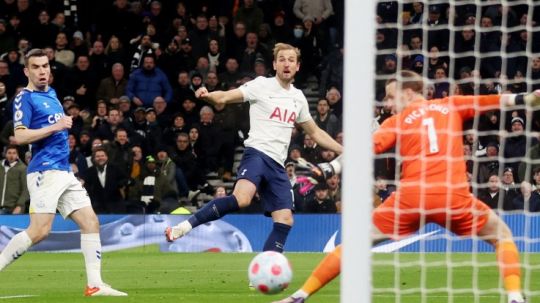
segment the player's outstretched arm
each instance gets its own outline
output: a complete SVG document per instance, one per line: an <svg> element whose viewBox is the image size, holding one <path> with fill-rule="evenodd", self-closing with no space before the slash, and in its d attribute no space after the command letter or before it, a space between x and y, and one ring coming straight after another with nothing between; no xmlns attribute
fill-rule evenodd
<svg viewBox="0 0 540 303"><path fill-rule="evenodd" d="M72 125L72 116L64 116L54 124L49 126L38 129L30 129L23 127L17 127L14 132L17 143L21 145L28 144L38 141L51 135L55 133L66 129L70 129Z"/></svg>
<svg viewBox="0 0 540 303"><path fill-rule="evenodd" d="M243 93L239 89L235 89L227 91L218 91L210 92L204 87L200 87L195 93L196 98L203 100L212 104L222 104L235 103L239 103L243 102L244 98Z"/></svg>
<svg viewBox="0 0 540 303"><path fill-rule="evenodd" d="M316 123L312 119L307 121L299 124L307 134L311 135L310 136L316 143L324 148L329 149L335 152L339 155L343 152L343 146L336 141L327 133L318 127Z"/></svg>
<svg viewBox="0 0 540 303"><path fill-rule="evenodd" d="M501 95L501 104L505 107L511 107L517 105L526 105L534 108L536 107L540 107L540 90L536 90L530 93L518 94L505 94Z"/></svg>

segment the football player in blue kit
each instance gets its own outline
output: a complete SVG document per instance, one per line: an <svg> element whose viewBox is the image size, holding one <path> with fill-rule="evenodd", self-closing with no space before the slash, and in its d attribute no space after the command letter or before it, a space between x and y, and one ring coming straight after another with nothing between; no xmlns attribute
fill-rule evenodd
<svg viewBox="0 0 540 303"><path fill-rule="evenodd" d="M49 61L44 51L40 49L33 49L26 54L24 71L29 83L15 98L13 105L13 117L15 138L18 144L31 144L32 157L27 170L27 181L30 198L30 224L27 229L15 235L5 247L0 255L0 271L24 254L31 246L37 244L48 236L57 210L65 218L70 218L79 226L81 233L81 250L84 256L87 278L87 284L84 296L127 296L126 293L116 290L103 282L101 276L101 242L99 232L99 222L92 208L88 194L71 170L69 161L68 132L72 125L72 117L66 116L54 89L49 86L50 70Z"/></svg>

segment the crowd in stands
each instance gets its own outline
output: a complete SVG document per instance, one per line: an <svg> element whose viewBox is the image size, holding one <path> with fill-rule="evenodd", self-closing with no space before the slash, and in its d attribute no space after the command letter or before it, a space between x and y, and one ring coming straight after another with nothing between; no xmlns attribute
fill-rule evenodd
<svg viewBox="0 0 540 303"><path fill-rule="evenodd" d="M393 114L384 105L384 85L387 78L399 69L408 69L422 74L428 81L425 93L426 99L441 98L457 94L466 95L479 94L524 93L540 88L540 28L540 4L478 2L464 1L441 3L384 1L377 4L377 22L376 45L378 52L376 63L377 70L376 99L381 102L375 111L376 121L380 123ZM540 144L540 111L526 112L523 107L516 110L487 112L464 124L464 149L472 191L494 209L540 211ZM383 201L393 189L392 180L396 179L395 159L389 154L376 160L377 194Z"/></svg>
<svg viewBox="0 0 540 303"><path fill-rule="evenodd" d="M195 98L194 92L203 85L210 91L233 89L256 77L272 75L272 47L279 42L291 43L302 51L301 68L294 85L315 92L316 109L312 115L319 126L341 141L343 50L342 44L344 0L191 0L167 1L129 0L85 1L31 0L0 0L0 146L5 157L1 168L14 174L32 158L28 146L18 146L13 134L12 103L17 93L27 85L22 58L32 47L46 50L52 73L49 85L54 88L67 114L74 118L69 137L70 161L74 172L85 186L97 213L168 213L183 205L198 205L194 199L199 192L221 195L231 187L211 186L208 181L209 176L218 176L226 185L235 180L235 153L249 133L249 104L213 106ZM314 163L332 160L337 155L321 148L298 130L291 139L290 158L286 167L298 198L296 207L299 212L334 213L340 210L340 180L338 176L314 187L294 170L295 159L303 157ZM18 184L7 188L17 194L2 192L0 210L4 213L19 213L27 211L28 195L24 181L9 177L8 181ZM252 211L260 211L255 203Z"/></svg>

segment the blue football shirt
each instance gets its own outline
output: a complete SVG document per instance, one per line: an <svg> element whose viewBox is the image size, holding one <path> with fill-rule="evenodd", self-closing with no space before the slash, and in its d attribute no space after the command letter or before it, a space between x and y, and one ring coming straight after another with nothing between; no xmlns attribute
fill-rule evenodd
<svg viewBox="0 0 540 303"><path fill-rule="evenodd" d="M57 97L55 90L50 87L47 92L34 91L24 88L16 97L13 104L13 113L14 128L17 129L21 128L38 129L54 124L65 115L63 108ZM40 171L53 170L57 170L70 171L68 137L68 131L64 130L32 143L31 147L32 157L27 170L28 173Z"/></svg>

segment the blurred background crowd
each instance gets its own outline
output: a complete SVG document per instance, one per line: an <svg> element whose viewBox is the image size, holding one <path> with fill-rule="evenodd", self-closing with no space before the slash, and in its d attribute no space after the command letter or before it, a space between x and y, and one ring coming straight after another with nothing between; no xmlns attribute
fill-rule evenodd
<svg viewBox="0 0 540 303"><path fill-rule="evenodd" d="M234 183L236 170L249 130L249 104L213 106L195 98L194 92L203 85L210 91L233 89L256 77L272 75L272 49L276 42L290 43L302 50L301 67L293 85L302 89L308 98L312 115L319 126L341 141L343 46L343 0L192 0L176 1L0 0L0 143L2 151L0 213L25 213L28 202L25 175L26 165L31 158L28 146L18 146L13 134L12 100L27 83L23 70L23 55L32 48L43 48L49 57L52 74L50 81L67 114L72 116L74 123L69 136L70 160L73 170L87 189L96 213L183 213L193 211L214 196L227 195ZM319 147L299 130L292 137L287 169L291 182L295 189L297 212L336 213L340 208L340 177L336 176L324 184L317 184L303 175L297 175L296 158L303 157L314 163L332 160L337 155ZM259 212L261 208L257 201L246 212Z"/></svg>
<svg viewBox="0 0 540 303"><path fill-rule="evenodd" d="M485 1L440 1L436 4L418 1L403 4L396 1L382 1L377 4L376 61L377 72L376 95L379 105L375 109L376 123L381 123L393 114L384 104L384 85L387 78L399 70L411 70L423 75L427 81L424 95L428 99L441 98L453 95L516 93L528 92L540 88L540 4L527 4L515 2L497 3ZM540 111L528 112L523 109L508 111L489 111L464 124L464 147L471 189L479 198L495 209L540 211L540 155L539 151ZM395 187L392 182L397 174L395 160L390 153L376 160L376 190L383 201Z"/></svg>

